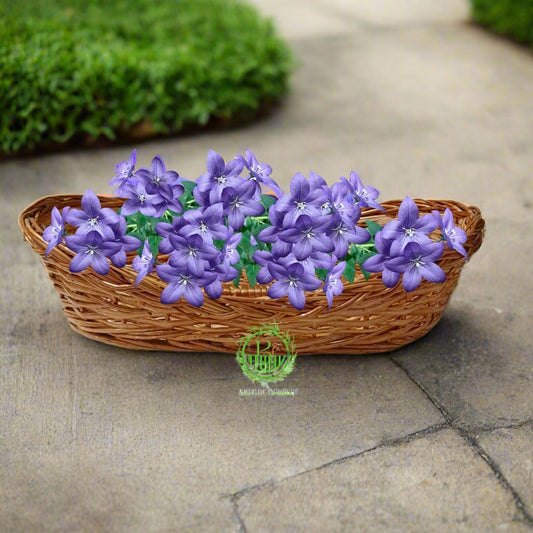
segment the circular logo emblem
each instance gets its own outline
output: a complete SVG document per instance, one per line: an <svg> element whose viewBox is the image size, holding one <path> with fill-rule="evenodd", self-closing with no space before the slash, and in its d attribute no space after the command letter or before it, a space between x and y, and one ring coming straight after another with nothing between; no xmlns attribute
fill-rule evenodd
<svg viewBox="0 0 533 533"><path fill-rule="evenodd" d="M240 339L237 354L237 359L244 374L254 382L270 383L282 381L293 370L296 357L293 340L288 333L280 331L276 323L250 328L249 333Z"/></svg>

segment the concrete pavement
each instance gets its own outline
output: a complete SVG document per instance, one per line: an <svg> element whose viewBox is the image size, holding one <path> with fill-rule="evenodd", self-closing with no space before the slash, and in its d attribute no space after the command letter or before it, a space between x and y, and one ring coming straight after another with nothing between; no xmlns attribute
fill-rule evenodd
<svg viewBox="0 0 533 533"><path fill-rule="evenodd" d="M82 193L88 188L106 193L116 162L126 158L132 146L52 155L0 162L2 229L0 417L0 532L59 531L223 531L234 532L309 531L520 532L533 530L533 337L531 331L533 275L532 239L533 171L533 53L469 25L466 1L406 0L292 0L254 0L260 9L273 16L300 59L289 99L273 116L242 129L146 143L136 147L141 166L159 152L169 167L192 179L202 173L210 147L228 158L249 148L272 165L276 179L286 185L294 173L314 170L331 182L355 169L387 199L410 196L457 199L481 207L487 222L486 242L465 269L450 305L439 325L423 339L392 354L380 356L302 356L283 386L299 389L295 397L240 397L239 389L251 387L233 357L224 355L133 352L89 341L71 331L40 260L23 241L15 221L19 210L42 195L67 192Z"/></svg>

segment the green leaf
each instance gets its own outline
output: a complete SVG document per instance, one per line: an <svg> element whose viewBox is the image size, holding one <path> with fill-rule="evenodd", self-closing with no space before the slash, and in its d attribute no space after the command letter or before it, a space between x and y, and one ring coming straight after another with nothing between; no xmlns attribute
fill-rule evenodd
<svg viewBox="0 0 533 533"><path fill-rule="evenodd" d="M262 204L265 208L265 212L268 213L269 208L275 203L276 203L277 199L274 195L269 195L261 194L261 202Z"/></svg>
<svg viewBox="0 0 533 533"><path fill-rule="evenodd" d="M257 283L257 274L259 271L261 267L255 263L251 263L246 265L245 268L246 275L249 283L251 287L254 287Z"/></svg>
<svg viewBox="0 0 533 533"><path fill-rule="evenodd" d="M328 271L327 269L315 269L315 273L318 278L323 281L325 281Z"/></svg>
<svg viewBox="0 0 533 533"><path fill-rule="evenodd" d="M234 286L238 288L239 286L241 276L241 272L240 269L238 274L232 281L234 285Z"/></svg>
<svg viewBox="0 0 533 533"><path fill-rule="evenodd" d="M355 278L355 261L352 259L350 259L346 261L346 266L343 275L346 280L350 283L353 283Z"/></svg>
<svg viewBox="0 0 533 533"><path fill-rule="evenodd" d="M368 231L370 234L373 239L375 235L375 234L382 229L382 226L378 223L372 220L366 220L366 224Z"/></svg>
<svg viewBox="0 0 533 533"><path fill-rule="evenodd" d="M185 192L191 194L192 196L192 192L196 186L196 183L192 181L187 180L183 180L179 183L184 187Z"/></svg>
<svg viewBox="0 0 533 533"><path fill-rule="evenodd" d="M148 242L153 256L156 258L159 252L159 245L162 239L162 237L158 235L152 235L148 237Z"/></svg>

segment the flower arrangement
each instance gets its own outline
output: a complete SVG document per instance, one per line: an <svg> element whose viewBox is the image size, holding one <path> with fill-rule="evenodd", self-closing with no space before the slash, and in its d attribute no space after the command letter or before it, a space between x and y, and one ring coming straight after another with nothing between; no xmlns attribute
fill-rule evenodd
<svg viewBox="0 0 533 533"><path fill-rule="evenodd" d="M334 298L343 292L343 281L352 283L357 275L367 278L373 273L381 273L384 285L392 289L402 278L402 287L408 292L415 290L423 280L440 284L447 277L438 262L446 246L468 257L463 245L467 238L464 230L455 225L452 212L448 209L419 216L418 207L408 195L401 203L397 217L383 226L369 219L360 225L361 209L368 208L382 209L378 202L379 190L363 184L359 176L352 171L349 179L342 177L330 187L318 174L311 172L308 179L299 172L292 179L287 193L271 178L272 170L268 164L260 163L251 151L238 155L226 164L221 155L211 150L207 157L207 171L194 181L184 179L175 171L167 170L160 156L153 157L150 168L135 169L136 153L135 149L127 161L120 162L110 184L116 187L114 194L125 200L119 210L103 208L96 194L89 190L82 196L81 209L66 207L52 210L51 225L44 230L43 237L48 244L46 255L57 245L63 243L75 253L69 267L71 272L80 272L90 267L99 274L108 274L111 264L122 269L128 262L127 252L137 251L130 265L137 273L136 288L147 275L156 275L167 284L161 294L161 303L171 304L183 298L196 308L204 304L204 294L213 299L221 298L224 282L232 281L238 287L243 271L252 288L256 283L269 284L268 296L275 299L287 296L291 305L299 310L304 308L307 291L323 290L330 309Z"/></svg>

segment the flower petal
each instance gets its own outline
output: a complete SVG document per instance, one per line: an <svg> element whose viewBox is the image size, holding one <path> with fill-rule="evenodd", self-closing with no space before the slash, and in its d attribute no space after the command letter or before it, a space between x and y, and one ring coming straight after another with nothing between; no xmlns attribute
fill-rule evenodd
<svg viewBox="0 0 533 533"><path fill-rule="evenodd" d="M109 261L102 253L96 252L91 257L91 265L96 272L100 274L105 275L109 272L110 268Z"/></svg>
<svg viewBox="0 0 533 533"><path fill-rule="evenodd" d="M419 211L417 206L413 200L407 195L402 202L399 209L398 214L398 218L402 226L406 228L412 228L418 219L419 215Z"/></svg>
<svg viewBox="0 0 533 533"><path fill-rule="evenodd" d="M71 261L69 267L70 272L76 273L84 270L90 265L91 261L89 254L82 252L75 255L75 256Z"/></svg>
<svg viewBox="0 0 533 533"><path fill-rule="evenodd" d="M170 304L174 303L180 299L183 295L185 290L184 284L176 282L172 282L163 290L160 298L162 303L166 304ZM159 275L159 268L158 273Z"/></svg>
<svg viewBox="0 0 533 533"><path fill-rule="evenodd" d="M431 262L426 264L420 268L422 276L423 277L430 282L435 283L440 283L445 281L446 277L444 272L441 267L436 264Z"/></svg>
<svg viewBox="0 0 533 533"><path fill-rule="evenodd" d="M204 296L202 291L200 287L193 283L186 283L185 288L184 295L187 302L196 307L200 307L204 301Z"/></svg>
<svg viewBox="0 0 533 533"><path fill-rule="evenodd" d="M274 299L277 299L286 296L289 288L289 284L288 281L276 281L269 287L268 292L268 296Z"/></svg>
<svg viewBox="0 0 533 533"><path fill-rule="evenodd" d="M213 176L221 176L224 172L225 168L225 164L223 159L216 151L210 150L207 157L207 169L209 173Z"/></svg>
<svg viewBox="0 0 533 533"><path fill-rule="evenodd" d="M305 294L303 290L296 287L288 286L288 293L289 301L296 309L300 310L304 308L306 299Z"/></svg>
<svg viewBox="0 0 533 533"><path fill-rule="evenodd" d="M419 286L422 279L422 276L419 268L415 267L411 267L406 270L403 275L402 283L404 288L408 293L414 290Z"/></svg>
<svg viewBox="0 0 533 533"><path fill-rule="evenodd" d="M84 194L82 198L81 203L82 208L85 213L91 217L96 217L99 213L101 209L101 205L99 200L95 193L89 188Z"/></svg>

